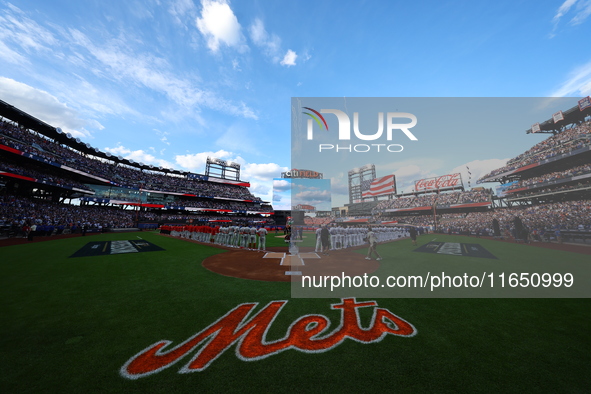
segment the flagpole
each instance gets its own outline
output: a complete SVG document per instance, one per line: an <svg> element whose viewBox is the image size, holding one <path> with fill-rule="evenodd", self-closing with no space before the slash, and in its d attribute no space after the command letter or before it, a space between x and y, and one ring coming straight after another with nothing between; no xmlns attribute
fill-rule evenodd
<svg viewBox="0 0 591 394"><path fill-rule="evenodd" d="M438 227L437 224L437 216L436 209L437 211L436 205L437 207L437 201L439 196L437 196L433 205L433 209L434 225L434 232L437 232Z"/></svg>

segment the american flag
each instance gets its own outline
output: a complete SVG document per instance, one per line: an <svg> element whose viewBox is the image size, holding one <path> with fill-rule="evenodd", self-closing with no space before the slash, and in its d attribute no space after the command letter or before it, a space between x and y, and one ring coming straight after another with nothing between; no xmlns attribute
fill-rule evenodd
<svg viewBox="0 0 591 394"><path fill-rule="evenodd" d="M390 175L370 180L366 180L361 182L361 189L363 198L372 197L391 194L395 193L395 180L394 175Z"/></svg>

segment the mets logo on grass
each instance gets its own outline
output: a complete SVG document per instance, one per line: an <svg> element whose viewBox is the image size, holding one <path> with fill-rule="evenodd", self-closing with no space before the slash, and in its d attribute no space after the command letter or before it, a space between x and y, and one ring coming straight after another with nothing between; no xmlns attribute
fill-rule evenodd
<svg viewBox="0 0 591 394"><path fill-rule="evenodd" d="M365 120L372 123L377 117L377 129L365 130L360 129L360 117L359 112L353 112L353 123L345 111L334 109L322 109L318 110L308 107L303 107L303 113L309 117L306 126L306 140L315 140L315 128L321 132L330 133L331 139L338 138L334 143L318 143L318 151L322 153L355 152L362 153L373 152L371 153L384 152L396 153L404 151L403 145L391 142L402 135L412 141L418 140L410 129L417 125L417 117L411 113L401 112L378 112L370 115L366 110L363 116L374 116L372 120ZM337 131L329 130L328 122L323 114L331 114L335 116L338 123ZM364 143L350 143L356 140ZM404 123L399 122L404 119L408 121Z"/></svg>
<svg viewBox="0 0 591 394"><path fill-rule="evenodd" d="M308 353L321 353L332 349L349 339L364 344L380 342L387 335L406 337L416 336L417 331L414 326L386 309L377 308L377 301L367 301L359 302L354 298L343 298L340 303L331 305L332 309L340 311L340 323L334 330L329 330L330 320L322 315L305 315L294 321L287 329L286 335L282 339L267 341L267 335L276 318L288 301L272 301L252 317L250 316L258 303L245 303L237 306L206 328L174 347L170 340L162 340L150 345L129 359L120 370L121 377L136 379L157 373L185 359L184 363L178 372L183 373L203 371L232 345L236 345L236 356L242 361L253 361L262 359L290 349ZM373 307L373 315L368 324L364 326L357 309Z"/></svg>

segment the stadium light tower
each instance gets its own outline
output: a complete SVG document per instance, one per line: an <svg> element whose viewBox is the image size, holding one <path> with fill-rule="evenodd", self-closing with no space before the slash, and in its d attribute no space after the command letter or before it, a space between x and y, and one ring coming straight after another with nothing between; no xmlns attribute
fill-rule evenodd
<svg viewBox="0 0 591 394"><path fill-rule="evenodd" d="M352 204L355 202L362 202L362 183L365 181L370 181L376 178L376 172L374 163L365 165L365 166L348 171L349 198L349 203ZM376 200L375 196L373 199Z"/></svg>
<svg viewBox="0 0 591 394"><path fill-rule="evenodd" d="M240 180L240 164L231 162L230 164L225 160L220 159L216 158L207 157L206 164L206 171L205 175L223 179Z"/></svg>

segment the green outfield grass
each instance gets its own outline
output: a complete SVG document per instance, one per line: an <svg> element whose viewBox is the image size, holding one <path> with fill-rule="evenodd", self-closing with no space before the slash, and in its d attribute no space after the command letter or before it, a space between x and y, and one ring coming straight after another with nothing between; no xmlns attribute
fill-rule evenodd
<svg viewBox="0 0 591 394"><path fill-rule="evenodd" d="M142 350L160 340L171 340L175 346L197 333L241 303L259 302L258 310L272 300L289 300L267 333L267 341L282 339L291 323L303 315L320 314L330 319L334 327L339 324L340 312L329 308L340 299L291 299L290 283L274 283L223 277L201 267L202 260L223 250L162 236L156 233L137 233L97 235L0 248L0 290L2 297L1 349L3 358L0 390L7 393L74 392L352 392L591 392L591 375L588 371L591 364L591 302L587 299L441 299L375 298L380 308L385 308L412 324L419 333L413 337L386 336L380 343L364 344L349 340L324 353L309 354L290 349L260 360L246 362L237 358L234 345L202 372L177 373L190 357L158 373L134 380L122 377L119 372L125 362ZM403 264L423 265L434 264L452 270L459 265L480 264L511 266L528 259L528 263L549 264L562 261L589 261L587 256L473 238L443 236L450 241L480 243L499 259L491 260L451 256L435 256L414 252L409 239L378 247L384 258L379 274L393 274ZM166 250L105 256L68 258L88 242L100 240L128 240L142 238ZM360 308L361 324L369 322L373 308ZM268 246L286 244L272 233L268 238ZM419 237L421 244L442 235ZM313 243L313 234L308 234L304 244Z"/></svg>

